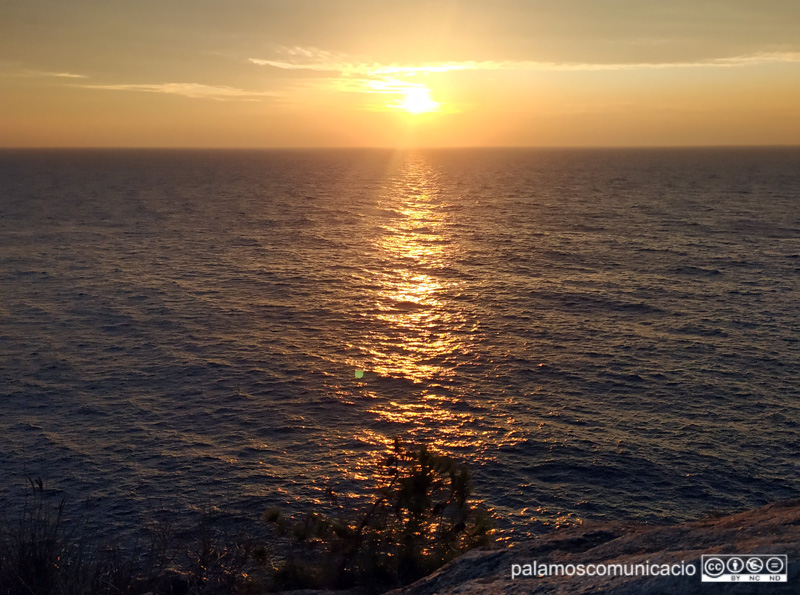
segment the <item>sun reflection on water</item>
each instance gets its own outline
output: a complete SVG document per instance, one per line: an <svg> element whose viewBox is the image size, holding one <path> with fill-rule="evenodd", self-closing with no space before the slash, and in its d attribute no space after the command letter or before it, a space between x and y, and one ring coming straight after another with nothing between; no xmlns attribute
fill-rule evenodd
<svg viewBox="0 0 800 595"><path fill-rule="evenodd" d="M476 377L486 360L480 356L484 338L476 304L466 297L473 291L461 260L464 229L470 227L469 219L452 188L442 186L442 177L427 154L399 154L365 218L359 277L361 330L357 342L345 343L350 368L348 384L340 387L337 399L350 406L358 406L373 419L370 423L355 427L347 438L358 444L342 471L357 482L366 482L396 437L425 445L432 450L487 461L495 458L497 447L522 440L517 423L509 414L504 390L492 395L475 389L480 384Z"/></svg>
<svg viewBox="0 0 800 595"><path fill-rule="evenodd" d="M466 406L459 406L462 397L453 385L457 364L468 350L464 340L469 318L451 297L459 292L460 282L447 274L459 246L454 233L454 211L438 181L438 173L423 156L406 155L397 173L387 181L384 192L377 200L377 209L383 216L371 246L377 266L371 271L375 289L370 296L369 325L362 348L365 361L361 364L369 371L362 394L374 400L368 410L397 434L423 440L431 447L449 450L475 442L479 438L474 428L474 413ZM385 444L387 437L365 429L359 439L374 445Z"/></svg>
<svg viewBox="0 0 800 595"><path fill-rule="evenodd" d="M409 156L399 175L392 180L378 204L381 211L393 214L381 227L381 233L374 242L373 248L379 256L382 267L376 272L377 290L374 296L375 303L373 332L368 352L373 371L384 377L403 378L417 383L439 379L453 374L453 369L443 365L443 361L461 347L461 341L453 332L463 321L459 312L447 304L446 295L456 289L457 282L443 279L439 273L452 257L455 243L451 229L452 224L438 184L436 173L423 158Z"/></svg>

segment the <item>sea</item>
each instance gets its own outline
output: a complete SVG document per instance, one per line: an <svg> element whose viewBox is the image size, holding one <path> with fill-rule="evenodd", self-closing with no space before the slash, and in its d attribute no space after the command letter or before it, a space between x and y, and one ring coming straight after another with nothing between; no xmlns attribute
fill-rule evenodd
<svg viewBox="0 0 800 595"><path fill-rule="evenodd" d="M24 499L32 479L42 479L46 492L91 512L85 516L107 533L130 535L164 510L186 521L210 508L253 521L270 505L301 512L324 504L326 489L357 502L371 497L377 464L396 438L454 457L471 469L476 497L493 510L506 534L529 537L565 525L592 521L677 522L800 496L800 148L683 149L0 150L0 510Z"/></svg>

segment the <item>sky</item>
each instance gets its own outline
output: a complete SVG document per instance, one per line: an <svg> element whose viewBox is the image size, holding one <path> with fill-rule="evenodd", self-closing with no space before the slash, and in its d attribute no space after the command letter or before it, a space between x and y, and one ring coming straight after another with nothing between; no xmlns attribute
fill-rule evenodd
<svg viewBox="0 0 800 595"><path fill-rule="evenodd" d="M800 3L795 0L491 0L317 0L0 0L0 147L374 147L800 145Z"/></svg>

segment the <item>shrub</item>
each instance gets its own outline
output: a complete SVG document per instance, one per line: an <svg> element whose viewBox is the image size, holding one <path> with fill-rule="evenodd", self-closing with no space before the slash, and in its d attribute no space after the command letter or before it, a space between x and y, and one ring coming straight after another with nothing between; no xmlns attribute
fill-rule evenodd
<svg viewBox="0 0 800 595"><path fill-rule="evenodd" d="M434 453L424 446L407 446L398 439L390 453L381 460L376 473L377 485L372 501L343 516L334 517L317 513L308 513L298 519L284 519L278 509L270 509L264 515L294 547L275 571L275 589L306 588L341 588L364 586L377 591L388 587L408 584L432 572L465 551L491 543L493 522L489 512L473 502L471 480L468 470L449 457Z"/></svg>
<svg viewBox="0 0 800 595"><path fill-rule="evenodd" d="M0 595L88 595L124 592L124 587L130 583L132 567L119 554L116 548L89 548L85 539L76 537L68 531L64 522L64 500L59 501L54 507L46 501L44 485L41 479L30 479L31 491L25 498L22 508L15 522L5 521L0 529Z"/></svg>
<svg viewBox="0 0 800 595"><path fill-rule="evenodd" d="M150 527L150 544L143 548L135 544L125 549L100 543L91 534L83 522L75 522L69 529L64 519L65 503L61 500L54 504L47 497L43 481L30 480L31 489L14 521L7 521L0 526L0 595L178 595L234 595L252 593L257 588L260 568L250 557L251 548L248 540L228 533L215 527L211 515L204 514L199 524L189 536L179 540L173 533L171 525L163 523Z"/></svg>

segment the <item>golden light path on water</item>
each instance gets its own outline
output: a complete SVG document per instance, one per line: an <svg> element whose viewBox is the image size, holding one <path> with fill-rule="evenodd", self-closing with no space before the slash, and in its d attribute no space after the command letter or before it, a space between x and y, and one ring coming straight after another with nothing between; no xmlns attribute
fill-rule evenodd
<svg viewBox="0 0 800 595"><path fill-rule="evenodd" d="M423 442L430 448L447 452L467 448L473 451L485 451L503 441L502 435L509 435L515 422L498 413L489 403L481 404L480 417L498 417L491 421L492 431L476 421L476 411L455 381L457 364L475 352L469 344L471 336L478 332L478 323L453 296L459 294L461 281L447 274L459 248L459 240L454 230L462 205L455 205L453 196L440 187L437 172L423 156L406 153L387 180L383 192L376 200L377 211L394 215L383 221L370 246L382 266L372 271L375 290L365 299L370 300L369 321L362 345L363 361L352 364L366 368L361 394L371 399L369 412L390 427L397 428L403 438ZM383 448L392 443L394 437L366 427L358 438L362 441ZM369 474L366 463L363 472Z"/></svg>
<svg viewBox="0 0 800 595"><path fill-rule="evenodd" d="M397 212L399 216L388 225L382 226L383 233L375 244L388 268L379 274L378 282L376 319L382 323L376 326L391 329L391 336L369 349L374 371L380 374L400 376L419 382L432 379L438 375L447 373L441 365L426 363L451 354L460 346L458 340L445 330L455 322L454 315L444 308L441 295L448 284L427 272L443 267L452 252L453 240L450 236L445 214L438 200L438 191L433 172L421 159L405 163L404 178L393 180L390 192L379 200L379 208ZM395 339L400 339L403 349L399 352L392 347Z"/></svg>

